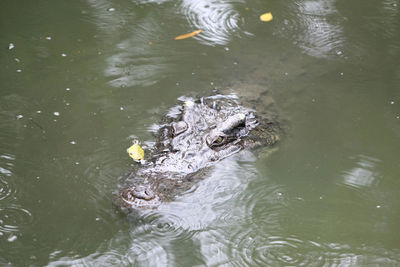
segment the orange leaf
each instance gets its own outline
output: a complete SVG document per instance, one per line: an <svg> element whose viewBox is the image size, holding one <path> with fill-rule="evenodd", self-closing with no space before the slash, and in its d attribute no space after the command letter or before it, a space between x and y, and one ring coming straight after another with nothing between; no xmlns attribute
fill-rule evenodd
<svg viewBox="0 0 400 267"><path fill-rule="evenodd" d="M193 32L181 35L178 36L173 39L175 40L180 40L192 37L200 33L201 32L203 31L200 28L199 30L193 31Z"/></svg>

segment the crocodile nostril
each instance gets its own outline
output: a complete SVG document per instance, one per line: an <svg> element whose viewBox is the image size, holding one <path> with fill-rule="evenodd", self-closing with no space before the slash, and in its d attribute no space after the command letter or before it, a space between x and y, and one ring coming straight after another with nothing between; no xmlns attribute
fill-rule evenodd
<svg viewBox="0 0 400 267"><path fill-rule="evenodd" d="M187 123L183 121L178 121L180 122L176 122L172 124L173 131L175 136L176 136L184 132L188 129L188 127Z"/></svg>
<svg viewBox="0 0 400 267"><path fill-rule="evenodd" d="M155 196L152 190L144 186L136 186L138 187L134 187L131 191L131 194L136 198L142 199L145 200L150 200L154 198Z"/></svg>

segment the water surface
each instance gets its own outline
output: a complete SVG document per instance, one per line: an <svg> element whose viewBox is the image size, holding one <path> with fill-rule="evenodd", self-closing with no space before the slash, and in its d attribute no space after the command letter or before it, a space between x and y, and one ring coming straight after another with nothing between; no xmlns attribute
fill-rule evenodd
<svg viewBox="0 0 400 267"><path fill-rule="evenodd" d="M0 5L0 168L0 265L11 266L190 266L194 265L219 266L332 266L378 265L395 266L400 264L400 181L400 19L400 4L398 0L370 1L317 0L313 1L155 1L22 1L3 0ZM154 141L151 129L170 108L178 103L177 97L211 95L217 88L229 88L243 95L257 96L274 105L288 129L276 151L267 157L257 157L247 150L218 163L194 189L153 211L148 211L139 216L124 216L111 205L112 193L117 189L118 177L129 171L132 163L125 151L135 137L148 144ZM173 37L202 28L202 33L190 39L175 41ZM261 22L258 16L270 10L275 19L268 23Z"/></svg>

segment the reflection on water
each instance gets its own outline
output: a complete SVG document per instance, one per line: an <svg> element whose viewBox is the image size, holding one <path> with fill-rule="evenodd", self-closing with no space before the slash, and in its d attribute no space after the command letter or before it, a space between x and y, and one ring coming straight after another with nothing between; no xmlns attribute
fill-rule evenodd
<svg viewBox="0 0 400 267"><path fill-rule="evenodd" d="M348 171L345 171L343 177L344 180L343 183L353 187L359 188L362 187L367 187L373 185L373 183L378 183L377 179L379 175L376 171L376 164L379 163L379 160L371 157L361 155L355 159L358 159L357 166Z"/></svg>

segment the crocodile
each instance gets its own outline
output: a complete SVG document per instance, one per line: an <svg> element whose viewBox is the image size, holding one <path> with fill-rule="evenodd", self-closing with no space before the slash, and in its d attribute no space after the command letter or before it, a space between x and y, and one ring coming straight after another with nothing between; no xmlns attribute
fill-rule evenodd
<svg viewBox="0 0 400 267"><path fill-rule="evenodd" d="M259 147L272 147L280 138L281 128L277 120L272 117L259 117L254 109L240 105L238 96L230 94L231 95L215 95L198 99L188 98L180 98L183 104L176 106L167 114L156 132L157 140L154 146L146 152L149 156L139 164L135 164L132 171L122 178L123 182L118 191L114 196L114 204L125 211L152 208L157 208L160 204L171 200L178 195L191 189L196 182L203 178L201 172L216 164L223 159L244 149L251 149Z"/></svg>

